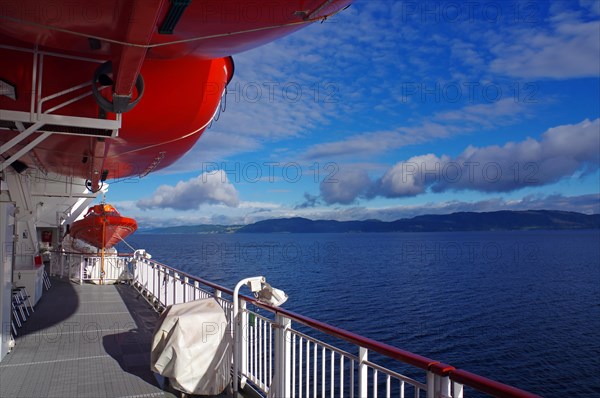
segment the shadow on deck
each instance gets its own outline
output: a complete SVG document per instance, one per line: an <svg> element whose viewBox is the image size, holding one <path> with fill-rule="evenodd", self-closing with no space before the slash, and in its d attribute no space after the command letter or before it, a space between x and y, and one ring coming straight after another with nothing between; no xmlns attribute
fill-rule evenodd
<svg viewBox="0 0 600 398"><path fill-rule="evenodd" d="M175 397L170 393L162 390L150 369L150 350L154 326L158 316L136 290L127 285L76 285L66 280L52 279L52 289L45 292L32 315L18 332L15 349L0 362L0 397L153 397Z"/></svg>

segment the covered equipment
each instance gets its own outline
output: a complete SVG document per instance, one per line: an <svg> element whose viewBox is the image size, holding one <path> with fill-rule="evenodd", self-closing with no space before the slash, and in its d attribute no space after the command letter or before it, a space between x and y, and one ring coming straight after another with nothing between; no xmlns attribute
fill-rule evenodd
<svg viewBox="0 0 600 398"><path fill-rule="evenodd" d="M215 299L208 298L170 306L163 312L154 333L151 356L151 370L169 379L172 386L176 389L187 394L202 395L216 395L222 393L231 381L231 331L223 309Z"/></svg>

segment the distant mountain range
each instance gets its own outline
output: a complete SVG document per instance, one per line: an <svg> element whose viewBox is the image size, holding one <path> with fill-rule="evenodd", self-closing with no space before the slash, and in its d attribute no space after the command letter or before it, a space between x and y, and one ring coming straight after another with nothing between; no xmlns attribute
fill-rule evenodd
<svg viewBox="0 0 600 398"><path fill-rule="evenodd" d="M529 211L504 211L476 213L472 212L462 212L445 215L425 215L388 222L377 220L352 221L312 220L298 217L266 220L243 226L239 225L226 226L220 225L208 225L184 226L161 228L141 231L137 233L178 234L248 233L339 233L362 232L435 232L468 231L523 230L557 230L600 229L600 214L588 215L574 212L545 210L531 210Z"/></svg>
<svg viewBox="0 0 600 398"><path fill-rule="evenodd" d="M232 226L201 224L203 225L185 226L176 226L142 230L138 230L138 234L150 233L163 234L205 234L228 233L233 233L243 227L242 225L230 225Z"/></svg>

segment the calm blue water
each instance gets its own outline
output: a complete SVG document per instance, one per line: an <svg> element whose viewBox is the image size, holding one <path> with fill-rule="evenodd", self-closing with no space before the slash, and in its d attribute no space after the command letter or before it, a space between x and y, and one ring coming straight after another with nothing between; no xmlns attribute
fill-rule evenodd
<svg viewBox="0 0 600 398"><path fill-rule="evenodd" d="M286 291L290 297L285 307L326 322L434 359L549 397L587 397L600 395L600 231L521 231L517 232L346 234L133 235L127 241L136 248L145 248L156 260L231 288L243 277L265 275L270 284Z"/></svg>

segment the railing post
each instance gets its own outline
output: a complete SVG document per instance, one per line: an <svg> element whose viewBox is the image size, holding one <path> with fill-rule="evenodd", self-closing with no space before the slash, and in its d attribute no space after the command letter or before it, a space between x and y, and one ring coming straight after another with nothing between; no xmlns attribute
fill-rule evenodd
<svg viewBox="0 0 600 398"><path fill-rule="evenodd" d="M165 308L168 306L169 297L168 293L169 293L168 289L170 278L169 272L168 268L164 267L160 268L162 269L163 275L161 285L164 286L163 292L164 298L163 304Z"/></svg>
<svg viewBox="0 0 600 398"><path fill-rule="evenodd" d="M152 295L152 299L154 299L155 281L155 271L154 264L149 260L144 260L145 264L146 264L147 274L147 292Z"/></svg>
<svg viewBox="0 0 600 398"><path fill-rule="evenodd" d="M368 395L368 368L366 363L365 363L368 359L368 349L361 347L359 347L359 354L358 358L359 362L358 369L358 398L366 398Z"/></svg>
<svg viewBox="0 0 600 398"><path fill-rule="evenodd" d="M83 255L80 255L80 259L79 263L80 265L79 280L79 284L82 285L83 283L83 278L84 260ZM71 273L69 271L69 278L71 277Z"/></svg>
<svg viewBox="0 0 600 398"><path fill-rule="evenodd" d="M223 302L222 299L222 291L218 289L215 288L213 292L213 296L215 299L223 309L227 317L231 315L231 307L226 306ZM194 296L196 296L196 292L197 292L199 297L200 293L199 284L194 285L197 287L194 291Z"/></svg>
<svg viewBox="0 0 600 398"><path fill-rule="evenodd" d="M87 259L87 263L91 271L92 272L88 273L88 279L92 280L92 281L96 279L97 274L96 259L95 257L88 257Z"/></svg>
<svg viewBox="0 0 600 398"><path fill-rule="evenodd" d="M436 396L436 387L435 389L436 379L435 374L429 371L428 373L427 371L427 398L435 398Z"/></svg>
<svg viewBox="0 0 600 398"><path fill-rule="evenodd" d="M291 397L291 344L290 337L291 319L278 314L275 319L276 323L276 335L274 349L275 365L273 382L270 388L274 391L268 395L275 397Z"/></svg>
<svg viewBox="0 0 600 398"><path fill-rule="evenodd" d="M452 383L454 393L453 398L463 398L464 394L464 387L462 384L455 382Z"/></svg>
<svg viewBox="0 0 600 398"><path fill-rule="evenodd" d="M154 295L154 268L152 263L148 260L144 259L143 261L145 265L146 271L146 281L147 287L146 285L147 294L151 294Z"/></svg>
<svg viewBox="0 0 600 398"><path fill-rule="evenodd" d="M145 270L146 274L145 281L145 286L147 290L148 291L149 291L151 276L151 272L153 276L153 269L149 260L141 260L144 265ZM152 283L154 282L154 279L152 279ZM152 289L153 289L153 285L152 284Z"/></svg>
<svg viewBox="0 0 600 398"><path fill-rule="evenodd" d="M155 300L157 304L156 305L160 306L161 294L161 270L160 265L159 265L155 263L154 274L155 283L154 288L154 292L153 292Z"/></svg>
<svg viewBox="0 0 600 398"><path fill-rule="evenodd" d="M183 286L183 294L182 299L184 303L188 301L187 299L189 287L189 279L186 275L183 280L184 281Z"/></svg>
<svg viewBox="0 0 600 398"><path fill-rule="evenodd" d="M447 398L451 397L451 387L450 380L448 376L441 376L434 373L428 370L427 375L427 398Z"/></svg>
<svg viewBox="0 0 600 398"><path fill-rule="evenodd" d="M173 296L172 304L177 304L177 280L179 275L178 273L174 271L173 274L173 278L172 287L173 292L172 296Z"/></svg>
<svg viewBox="0 0 600 398"><path fill-rule="evenodd" d="M139 268L139 264L136 257L134 255L131 259L130 263L130 267L133 283L133 285L137 284L143 286L142 279L142 275Z"/></svg>
<svg viewBox="0 0 600 398"><path fill-rule="evenodd" d="M104 282L105 284L112 279L114 279L115 269L116 265L115 263L115 259L107 256L105 256L105 269Z"/></svg>
<svg viewBox="0 0 600 398"><path fill-rule="evenodd" d="M59 252L59 255L56 263L55 264L55 268L53 269L54 271L52 275L55 276L58 274L58 270L56 270L56 267L61 268L63 267L64 259L65 255L63 252Z"/></svg>
<svg viewBox="0 0 600 398"><path fill-rule="evenodd" d="M158 282L155 286L155 296L158 302L159 307L160 306L161 300L161 290L162 286L161 273L161 269L160 265L156 264L155 273L157 277L158 281Z"/></svg>
<svg viewBox="0 0 600 398"><path fill-rule="evenodd" d="M449 376L437 376L440 380L440 397L445 398L451 398L451 385L450 381Z"/></svg>
<svg viewBox="0 0 600 398"><path fill-rule="evenodd" d="M239 369L241 379L240 384L240 388L244 388L247 379L245 375L248 373L248 351L249 329L249 318L247 310L247 304L245 300L241 300L240 311L240 330L241 332L239 342L240 346Z"/></svg>
<svg viewBox="0 0 600 398"><path fill-rule="evenodd" d="M149 261L145 260L141 260L141 261L144 265L145 270L146 274L145 281L145 285L142 285L146 288L147 292L149 291L150 283L150 275L151 269L153 270Z"/></svg>

